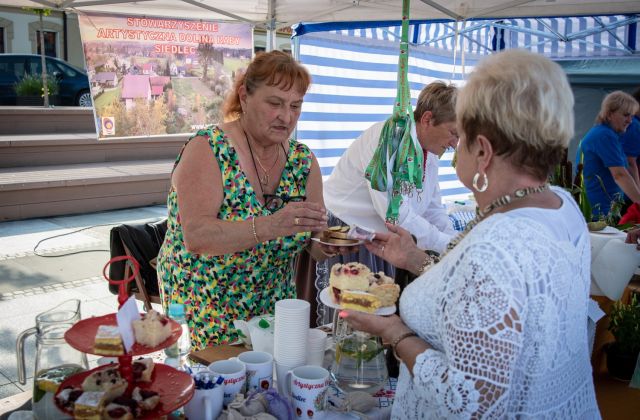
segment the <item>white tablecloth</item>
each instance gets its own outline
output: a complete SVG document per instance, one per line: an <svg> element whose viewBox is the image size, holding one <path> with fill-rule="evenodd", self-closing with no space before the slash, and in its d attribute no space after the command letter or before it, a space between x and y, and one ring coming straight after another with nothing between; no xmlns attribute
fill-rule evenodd
<svg viewBox="0 0 640 420"><path fill-rule="evenodd" d="M591 295L605 296L612 300L619 300L637 268L640 264L640 252L636 248L636 244L625 244L626 234L612 227L607 227L603 231L595 232L590 232L591 246Z"/></svg>

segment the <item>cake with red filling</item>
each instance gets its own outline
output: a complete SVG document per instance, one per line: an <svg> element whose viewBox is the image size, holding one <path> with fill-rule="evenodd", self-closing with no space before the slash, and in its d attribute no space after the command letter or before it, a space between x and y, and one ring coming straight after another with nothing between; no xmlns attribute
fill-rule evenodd
<svg viewBox="0 0 640 420"><path fill-rule="evenodd" d="M117 415L125 416L121 418L126 418L128 414L122 414L122 408L133 416L133 418L137 418L141 416L142 410L137 401L130 397L127 397L123 395L114 399L105 409L105 413L109 413L110 408L114 410L109 415L114 419L118 419Z"/></svg>
<svg viewBox="0 0 640 420"><path fill-rule="evenodd" d="M60 391L56 397L58 404L68 411L73 411L76 400L80 397L83 392L82 388L76 388L69 386Z"/></svg>
<svg viewBox="0 0 640 420"><path fill-rule="evenodd" d="M141 357L138 359L133 361L132 366L133 373L133 377L135 382L150 382L152 373L154 369L154 361L150 358L145 358Z"/></svg>
<svg viewBox="0 0 640 420"><path fill-rule="evenodd" d="M132 397L139 405L142 409L146 411L153 410L159 402L160 398L158 393L154 391L146 389L142 389L138 387L135 387L132 393Z"/></svg>
<svg viewBox="0 0 640 420"><path fill-rule="evenodd" d="M350 263L342 264L338 263L333 265L331 269L329 281L330 284L331 298L335 304L341 304L341 294L343 290L355 290L366 291L369 287L368 275L371 273L368 267L358 262L348 262Z"/></svg>
<svg viewBox="0 0 640 420"><path fill-rule="evenodd" d="M98 370L92 373L85 378L82 384L82 389L85 391L103 391L106 395L105 400L110 401L117 397L121 396L127 388L128 382L121 376L117 364L106 368Z"/></svg>
<svg viewBox="0 0 640 420"><path fill-rule="evenodd" d="M103 420L132 420L135 418L130 407L128 405L124 405L112 402L105 407L103 414Z"/></svg>
<svg viewBox="0 0 640 420"><path fill-rule="evenodd" d="M133 321L132 325L136 342L149 347L155 347L170 337L172 333L171 326L168 317L154 310L150 310L149 312L143 315L141 319Z"/></svg>
<svg viewBox="0 0 640 420"><path fill-rule="evenodd" d="M393 306L400 295L400 289L393 278L387 276L382 272L372 273L368 267L358 262L351 262L344 264L334 264L330 272L330 296L332 301L344 309L351 309L369 312L374 312L381 307Z"/></svg>
<svg viewBox="0 0 640 420"><path fill-rule="evenodd" d="M398 299L400 292L400 288L391 277L386 276L382 271L377 273L371 273L368 275L369 287L367 291L377 297L380 301L381 306L384 307L394 305Z"/></svg>

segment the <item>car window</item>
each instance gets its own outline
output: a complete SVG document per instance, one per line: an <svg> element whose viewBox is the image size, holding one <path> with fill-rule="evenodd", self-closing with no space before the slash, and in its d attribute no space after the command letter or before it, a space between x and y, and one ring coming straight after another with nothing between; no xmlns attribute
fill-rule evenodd
<svg viewBox="0 0 640 420"><path fill-rule="evenodd" d="M29 57L28 60L27 64L29 73L34 74L32 75L37 75L41 74L41 61L40 57Z"/></svg>
<svg viewBox="0 0 640 420"><path fill-rule="evenodd" d="M64 68L65 66L58 62L54 60L46 59L47 72L49 75L53 75L56 73L61 73L67 76L71 77L75 75L75 72L71 72ZM31 73L37 75L41 74L41 61L40 57L30 57L29 62L29 69Z"/></svg>
<svg viewBox="0 0 640 420"><path fill-rule="evenodd" d="M22 78L25 73L25 62L24 57L2 56L4 57L0 57L0 74L14 76L18 78Z"/></svg>
<svg viewBox="0 0 640 420"><path fill-rule="evenodd" d="M75 70L71 67L63 63L56 61L51 60L53 61L52 62L59 70L57 71L61 71L64 74L69 77L74 77L77 75L77 71Z"/></svg>

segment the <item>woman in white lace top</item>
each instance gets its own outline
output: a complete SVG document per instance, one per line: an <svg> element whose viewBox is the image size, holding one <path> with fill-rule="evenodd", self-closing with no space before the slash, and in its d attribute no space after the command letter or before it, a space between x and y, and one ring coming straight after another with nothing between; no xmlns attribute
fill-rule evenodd
<svg viewBox="0 0 640 420"><path fill-rule="evenodd" d="M562 69L548 59L527 52L514 50L489 56L478 65L459 94L456 108L459 139L457 174L466 187L472 188L481 212L470 228L454 239L439 263L429 265L429 257L416 248L408 232L392 225L389 233L380 234L368 248L393 263L421 275L402 292L399 316L382 317L347 310L340 313L354 328L376 334L391 344L395 355L402 361L392 416L399 419L432 418L600 418L594 391L587 339L587 306L589 290L590 245L585 222L570 194L545 183L552 168L559 162L573 134L573 95Z"/></svg>

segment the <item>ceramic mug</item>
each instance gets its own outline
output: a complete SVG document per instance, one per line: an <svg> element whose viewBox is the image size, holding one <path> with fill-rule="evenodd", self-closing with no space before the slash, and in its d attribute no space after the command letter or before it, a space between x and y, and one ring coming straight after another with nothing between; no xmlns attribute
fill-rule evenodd
<svg viewBox="0 0 640 420"><path fill-rule="evenodd" d="M213 372L200 372L194 375L195 387L196 388L193 396L189 402L184 406L184 413L187 420L214 420L218 418L222 411L224 394L224 383L220 384L216 383L217 377Z"/></svg>
<svg viewBox="0 0 640 420"><path fill-rule="evenodd" d="M258 351L246 351L229 360L238 360L244 364L246 368L246 387L247 391L252 391L258 389L267 389L271 388L273 381L273 359L272 355L266 352Z"/></svg>
<svg viewBox="0 0 640 420"><path fill-rule="evenodd" d="M328 388L331 382L328 370L319 366L306 365L294 368L287 373L285 380L285 389L286 393L291 399L297 418L306 419L318 419L323 417L324 413Z"/></svg>
<svg viewBox="0 0 640 420"><path fill-rule="evenodd" d="M224 398L223 403L225 407L234 400L236 394L240 393L244 393L246 378L246 369L245 364L237 360L221 360L211 363L208 367L209 371L224 378Z"/></svg>

